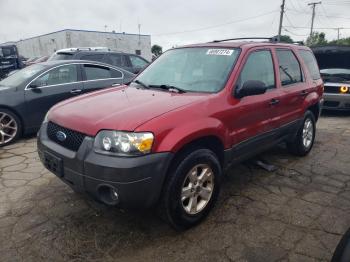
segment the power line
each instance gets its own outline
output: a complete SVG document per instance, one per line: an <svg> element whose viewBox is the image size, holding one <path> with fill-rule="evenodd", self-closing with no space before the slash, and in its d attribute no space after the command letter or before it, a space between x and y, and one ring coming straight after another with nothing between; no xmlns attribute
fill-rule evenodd
<svg viewBox="0 0 350 262"><path fill-rule="evenodd" d="M287 11L290 11L294 13L301 14L306 14L310 15L312 13L306 12L302 12L297 10L286 8ZM328 17L332 18L345 19L350 19L350 17L336 16L332 15L328 15ZM325 17L325 15L318 14L320 15L317 16Z"/></svg>
<svg viewBox="0 0 350 262"><path fill-rule="evenodd" d="M224 23L211 26L194 29L181 31L165 33L155 34L152 35L155 36L159 36L172 35L186 33L201 31L202 31L206 30L223 26L235 23L237 23L253 19L268 15L279 11L275 10L273 11L272 11L258 15L245 18L231 21Z"/></svg>

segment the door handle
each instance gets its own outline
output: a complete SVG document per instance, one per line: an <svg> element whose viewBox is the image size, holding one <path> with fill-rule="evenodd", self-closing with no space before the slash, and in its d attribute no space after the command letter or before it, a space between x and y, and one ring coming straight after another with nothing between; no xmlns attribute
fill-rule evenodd
<svg viewBox="0 0 350 262"><path fill-rule="evenodd" d="M274 105L279 104L280 100L274 98L270 100L272 101L269 102L270 105Z"/></svg>
<svg viewBox="0 0 350 262"><path fill-rule="evenodd" d="M82 92L82 90L80 89L74 89L69 92L72 94L78 94Z"/></svg>
<svg viewBox="0 0 350 262"><path fill-rule="evenodd" d="M308 91L307 90L303 90L300 92L300 96L305 97L308 93Z"/></svg>

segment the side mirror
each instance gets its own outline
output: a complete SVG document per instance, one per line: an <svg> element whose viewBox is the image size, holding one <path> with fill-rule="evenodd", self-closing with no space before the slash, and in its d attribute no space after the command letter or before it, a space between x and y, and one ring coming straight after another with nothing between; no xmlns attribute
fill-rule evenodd
<svg viewBox="0 0 350 262"><path fill-rule="evenodd" d="M34 89L40 87L34 82L32 82L29 86L29 88Z"/></svg>
<svg viewBox="0 0 350 262"><path fill-rule="evenodd" d="M236 90L235 95L236 98L242 98L246 96L251 96L255 95L264 94L265 93L267 89L266 84L261 81L253 80L249 80L245 82L244 82L243 86L238 90Z"/></svg>

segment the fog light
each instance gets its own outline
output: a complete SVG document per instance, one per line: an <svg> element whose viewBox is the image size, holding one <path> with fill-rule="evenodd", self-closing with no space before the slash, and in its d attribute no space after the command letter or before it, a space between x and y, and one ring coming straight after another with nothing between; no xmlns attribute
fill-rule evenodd
<svg viewBox="0 0 350 262"><path fill-rule="evenodd" d="M349 87L347 86L341 86L340 88L340 92L343 93L347 93L349 91Z"/></svg>

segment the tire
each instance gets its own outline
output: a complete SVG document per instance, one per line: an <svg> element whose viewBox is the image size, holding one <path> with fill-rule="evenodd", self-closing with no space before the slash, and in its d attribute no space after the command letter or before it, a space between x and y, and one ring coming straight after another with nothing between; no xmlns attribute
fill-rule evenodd
<svg viewBox="0 0 350 262"><path fill-rule="evenodd" d="M293 154L299 156L306 156L311 150L313 146L316 132L316 123L315 118L312 112L308 111L307 110L304 116L303 122L301 126L297 132L292 140L292 141L287 142L287 146L289 151Z"/></svg>
<svg viewBox="0 0 350 262"><path fill-rule="evenodd" d="M10 111L9 110L0 108L0 147L5 146L16 141L21 135L22 131L22 127L21 122L17 115Z"/></svg>
<svg viewBox="0 0 350 262"><path fill-rule="evenodd" d="M200 148L190 151L184 152L170 167L167 179L164 185L159 210L161 217L165 219L172 226L177 230L183 230L191 227L197 224L205 218L213 207L216 201L220 191L222 172L220 164L216 155L211 150Z"/></svg>

